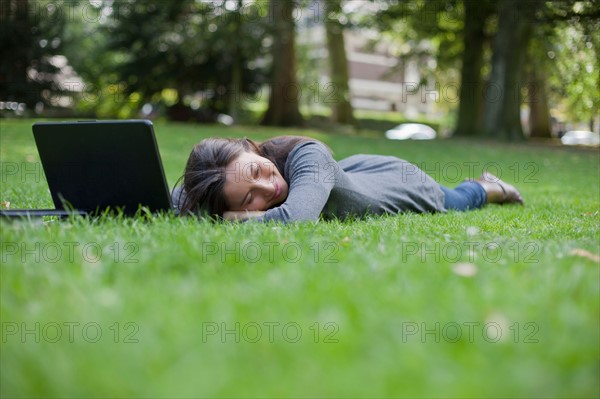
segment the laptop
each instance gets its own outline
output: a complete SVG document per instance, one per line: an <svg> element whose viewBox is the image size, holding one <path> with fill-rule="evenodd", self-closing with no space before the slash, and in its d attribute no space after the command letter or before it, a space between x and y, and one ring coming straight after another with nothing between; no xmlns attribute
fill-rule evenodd
<svg viewBox="0 0 600 399"><path fill-rule="evenodd" d="M46 122L35 123L32 127L34 138L55 209L20 209L0 210L0 216L9 217L31 217L54 216L65 217L73 214L86 215L99 215L105 212L121 211L126 215L135 215L142 206L151 212L174 211L151 121L145 120L108 120L106 121Z"/></svg>

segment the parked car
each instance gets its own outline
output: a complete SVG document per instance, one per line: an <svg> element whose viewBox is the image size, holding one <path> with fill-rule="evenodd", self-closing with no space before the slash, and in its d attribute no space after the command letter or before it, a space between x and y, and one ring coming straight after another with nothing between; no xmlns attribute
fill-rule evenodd
<svg viewBox="0 0 600 399"><path fill-rule="evenodd" d="M385 132L386 138L394 140L405 140L409 139L416 140L426 140L435 139L437 135L436 131L434 129L427 125L416 123L404 123L406 124L401 124Z"/></svg>
<svg viewBox="0 0 600 399"><path fill-rule="evenodd" d="M565 145L589 145L596 146L600 145L600 134L589 131L577 130L575 131L569 131L564 134L561 138L561 142Z"/></svg>

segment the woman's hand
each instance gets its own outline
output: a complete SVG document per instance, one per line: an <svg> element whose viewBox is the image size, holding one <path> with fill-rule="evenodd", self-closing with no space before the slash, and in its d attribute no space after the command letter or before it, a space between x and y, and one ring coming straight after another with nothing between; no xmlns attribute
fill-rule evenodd
<svg viewBox="0 0 600 399"><path fill-rule="evenodd" d="M223 213L223 219L231 221L242 221L255 218L261 217L266 211L227 211Z"/></svg>

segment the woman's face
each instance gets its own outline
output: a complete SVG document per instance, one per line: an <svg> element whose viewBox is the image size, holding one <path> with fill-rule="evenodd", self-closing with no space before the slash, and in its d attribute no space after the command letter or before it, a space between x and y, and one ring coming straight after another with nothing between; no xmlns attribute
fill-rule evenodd
<svg viewBox="0 0 600 399"><path fill-rule="evenodd" d="M232 161L226 168L226 180L224 186L224 194L227 206L229 211L265 211L284 202L288 194L288 186L276 167L271 161L252 152L243 152L240 156Z"/></svg>

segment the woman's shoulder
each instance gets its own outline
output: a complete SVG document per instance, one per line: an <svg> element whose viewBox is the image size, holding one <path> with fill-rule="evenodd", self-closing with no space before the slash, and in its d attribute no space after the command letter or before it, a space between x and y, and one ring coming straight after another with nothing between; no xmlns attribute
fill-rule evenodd
<svg viewBox="0 0 600 399"><path fill-rule="evenodd" d="M321 158L325 157L328 159L333 160L331 152L329 148L323 143L317 140L307 140L299 143L290 151L288 158L288 163L296 161L299 159L316 158Z"/></svg>
<svg viewBox="0 0 600 399"><path fill-rule="evenodd" d="M290 152L285 163L284 176L290 179L299 171L308 171L310 170L315 173L322 169L331 167L330 165L336 162L332 156L330 149L322 142L314 140L306 140L296 145Z"/></svg>
<svg viewBox="0 0 600 399"><path fill-rule="evenodd" d="M291 156L295 152L301 151L305 152L316 151L324 151L331 154L331 150L322 142L318 140L307 139L302 141L295 145L290 154Z"/></svg>

